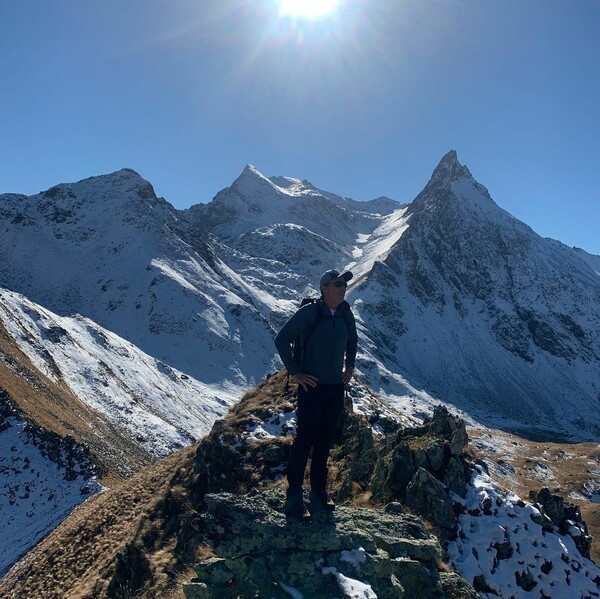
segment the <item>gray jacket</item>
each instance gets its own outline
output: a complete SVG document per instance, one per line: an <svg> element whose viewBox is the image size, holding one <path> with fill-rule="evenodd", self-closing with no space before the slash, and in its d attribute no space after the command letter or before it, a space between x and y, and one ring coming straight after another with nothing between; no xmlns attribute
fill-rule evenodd
<svg viewBox="0 0 600 599"><path fill-rule="evenodd" d="M284 364L291 376L299 372L315 376L320 384L333 384L342 382L342 373L344 364L354 369L357 349L357 334L355 320L349 305L345 300L332 315L328 306L320 299L315 302L302 307L285 323L275 339L275 345ZM291 345L300 333L302 345L306 340L306 334L317 319L317 310L321 310L321 317L315 330L309 337L299 364L294 363Z"/></svg>

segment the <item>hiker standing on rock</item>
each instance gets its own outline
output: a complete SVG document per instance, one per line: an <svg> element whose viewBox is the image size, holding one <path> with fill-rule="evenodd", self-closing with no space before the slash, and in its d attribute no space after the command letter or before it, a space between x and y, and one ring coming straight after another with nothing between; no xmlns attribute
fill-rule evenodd
<svg viewBox="0 0 600 599"><path fill-rule="evenodd" d="M329 270L323 274L320 280L321 298L301 307L285 324L275 338L275 344L281 358L292 380L298 384L297 425L296 437L291 449L287 469L288 489L284 511L286 515L298 517L303 515L304 509L302 491L305 469L312 448L309 502L312 511L332 511L335 507L327 494L327 461L334 434L344 406L344 390L352 377L357 349L357 334L355 320L348 303L344 299L348 281L354 276L348 270L341 274L335 270Z"/></svg>

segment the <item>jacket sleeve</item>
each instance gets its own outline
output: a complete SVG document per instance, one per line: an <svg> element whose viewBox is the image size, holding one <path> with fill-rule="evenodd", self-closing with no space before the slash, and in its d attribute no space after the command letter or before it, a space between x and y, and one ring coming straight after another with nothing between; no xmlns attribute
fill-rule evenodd
<svg viewBox="0 0 600 599"><path fill-rule="evenodd" d="M354 369L355 367L355 362L357 351L357 347L358 339L355 319L351 309L350 309L349 305L347 309L348 335L345 363L347 367Z"/></svg>
<svg viewBox="0 0 600 599"><path fill-rule="evenodd" d="M290 375L293 376L298 373L298 367L293 360L292 345L297 335L305 331L310 321L310 304L299 309L283 326L275 338L274 342L283 363Z"/></svg>

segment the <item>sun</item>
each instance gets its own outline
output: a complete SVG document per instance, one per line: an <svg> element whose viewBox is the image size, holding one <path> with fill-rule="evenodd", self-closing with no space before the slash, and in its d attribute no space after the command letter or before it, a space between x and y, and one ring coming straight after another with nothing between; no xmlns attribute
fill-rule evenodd
<svg viewBox="0 0 600 599"><path fill-rule="evenodd" d="M335 11L341 0L278 0L280 7L279 16L284 16L313 19L324 17Z"/></svg>

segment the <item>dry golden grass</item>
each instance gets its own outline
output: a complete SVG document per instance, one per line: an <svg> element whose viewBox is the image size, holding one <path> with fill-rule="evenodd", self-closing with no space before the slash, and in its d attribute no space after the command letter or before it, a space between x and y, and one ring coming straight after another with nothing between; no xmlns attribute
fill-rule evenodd
<svg viewBox="0 0 600 599"><path fill-rule="evenodd" d="M172 589L166 592L160 596L148 597L148 599L185 599L183 588L183 585L188 582L196 576L195 571L191 567L187 569L176 574L176 575L172 582Z"/></svg>
<svg viewBox="0 0 600 599"><path fill-rule="evenodd" d="M15 599L27 597L43 597L47 599L88 599L107 596L119 557L127 549L138 550L149 563L153 578L153 593L167 593L177 575L173 553L175 538L160 539L164 522L156 515L160 513L160 504L168 493L182 492L179 481L190 477L195 448L191 447L172 455L115 488L92 498L78 509L13 568L0 583L0 596ZM144 546L152 536L157 538L156 546L148 548ZM110 596L120 596L112 590Z"/></svg>
<svg viewBox="0 0 600 599"><path fill-rule="evenodd" d="M269 378L264 382L247 392L229 411L226 422L231 430L236 431L248 424L256 421L256 417L263 419L271 415L275 408L278 412L291 411L295 409L294 399L297 386L290 383L289 394L286 398L282 393L285 377L284 371L280 371Z"/></svg>

